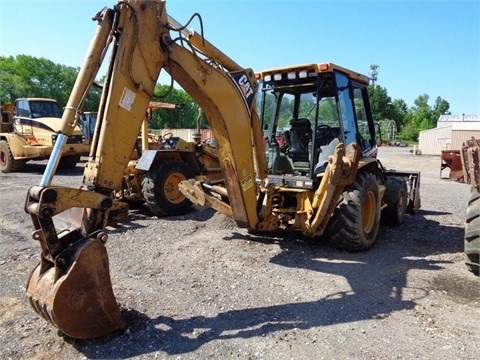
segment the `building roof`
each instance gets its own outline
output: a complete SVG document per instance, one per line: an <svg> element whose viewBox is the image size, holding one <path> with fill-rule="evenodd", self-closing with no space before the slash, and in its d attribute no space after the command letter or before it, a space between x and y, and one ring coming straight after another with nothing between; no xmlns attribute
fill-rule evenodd
<svg viewBox="0 0 480 360"><path fill-rule="evenodd" d="M440 116L437 123L446 122L480 122L480 115L472 115L463 114L459 115L440 115Z"/></svg>

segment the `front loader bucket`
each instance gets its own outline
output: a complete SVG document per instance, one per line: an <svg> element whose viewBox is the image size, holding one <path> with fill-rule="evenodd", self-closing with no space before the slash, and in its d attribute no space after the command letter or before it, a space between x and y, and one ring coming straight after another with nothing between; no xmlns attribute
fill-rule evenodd
<svg viewBox="0 0 480 360"><path fill-rule="evenodd" d="M126 326L120 314L120 310L115 300L110 278L108 257L105 247L101 241L96 239L85 238L73 244L59 254L55 259L54 265L45 259L36 267L30 276L27 286L27 295L31 305L37 313L52 323L62 332L70 337L78 339L89 339L104 336L116 330L124 329Z"/></svg>

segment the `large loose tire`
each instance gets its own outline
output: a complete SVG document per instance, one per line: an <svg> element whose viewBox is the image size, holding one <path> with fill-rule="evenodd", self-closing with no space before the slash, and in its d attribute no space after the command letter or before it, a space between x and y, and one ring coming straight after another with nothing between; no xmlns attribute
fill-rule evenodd
<svg viewBox="0 0 480 360"><path fill-rule="evenodd" d="M192 204L180 191L178 186L181 181L194 178L195 174L189 165L179 160L167 160L159 164L153 171L148 171L142 182L142 192L146 205L154 214L158 216L179 215L187 213L190 209Z"/></svg>
<svg viewBox="0 0 480 360"><path fill-rule="evenodd" d="M6 140L0 140L0 172L6 173L18 171L22 169L25 163L24 161L16 160L14 158L8 143Z"/></svg>
<svg viewBox="0 0 480 360"><path fill-rule="evenodd" d="M381 211L381 222L384 224L396 226L403 224L407 207L408 197L408 190L407 185L404 179L396 177L389 177L386 181L386 188L384 200L387 205L388 206Z"/></svg>
<svg viewBox="0 0 480 360"><path fill-rule="evenodd" d="M465 257L465 263L469 271L478 276L479 275L480 261L480 193L476 192L472 192L467 209L466 217L464 249Z"/></svg>
<svg viewBox="0 0 480 360"><path fill-rule="evenodd" d="M59 162L58 167L60 169L74 169L79 161L80 161L80 155L70 155L68 156L62 156Z"/></svg>
<svg viewBox="0 0 480 360"><path fill-rule="evenodd" d="M379 189L376 178L373 174L366 172L359 172L358 176L354 183L345 188L342 201L336 208L328 226L328 233L330 240L335 246L351 251L359 251L368 249L373 245L376 239L380 222L380 204Z"/></svg>

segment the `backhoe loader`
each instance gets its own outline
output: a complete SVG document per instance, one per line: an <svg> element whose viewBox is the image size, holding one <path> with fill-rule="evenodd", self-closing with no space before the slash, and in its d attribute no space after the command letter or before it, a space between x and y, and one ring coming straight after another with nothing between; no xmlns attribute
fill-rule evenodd
<svg viewBox="0 0 480 360"><path fill-rule="evenodd" d="M192 204L180 191L178 185L181 181L191 178L204 179L207 175L210 182L222 183L222 177L215 146L208 141L201 142L200 125L200 113L197 122L197 132L192 135L192 141L187 141L177 136L173 136L173 132L163 132L161 136L151 133L148 126L154 111L161 109L182 109L184 104L176 104L154 101L150 101L139 135L134 147L129 163L125 169L121 190L115 192L115 199L129 204L144 203L152 213L158 216L168 216L185 214L192 209ZM89 142L93 137L97 114L90 112L78 113L77 121L81 123L81 128Z"/></svg>
<svg viewBox="0 0 480 360"><path fill-rule="evenodd" d="M40 183L28 190L25 209L31 216L34 227L33 238L41 244L40 264L32 271L27 284L27 296L33 309L70 337L83 339L103 336L126 327L113 293L105 244L108 237L105 227L114 220L114 193L121 188L124 169L127 165L160 71L165 70L193 99L205 113L216 141L223 182L219 184L197 179L184 180L179 185L182 192L195 204L209 206L233 218L239 226L254 232L297 231L301 235L316 238L328 232L334 245L355 251L368 249L375 242L381 214L387 223L402 224L405 211L415 213L420 206L419 189L420 174L416 172L398 172L386 170L376 158L375 133L366 89L368 82L365 76L330 63L300 65L263 71L257 74L237 64L206 40L204 36L180 24L167 15L165 1L124 0L111 8L105 8L95 16L98 26L63 115L56 146ZM107 45L111 46L111 55L98 113L97 125L81 187L76 189L52 184L62 145L73 132L76 113L100 66ZM57 231L53 217L72 207L83 208L80 226ZM285 144L281 149L275 138L277 127L286 121ZM368 132L359 132L358 120L368 121ZM257 93L260 103L260 118L257 112Z"/></svg>
<svg viewBox="0 0 480 360"><path fill-rule="evenodd" d="M135 145L131 158L125 171L122 189L117 194L117 199L128 202L144 202L150 211L158 216L183 215L192 209L192 203L180 192L179 183L187 179L194 178L201 180L208 178L209 183L221 183L223 180L217 154L216 146L210 143L201 141L200 126L200 112L197 122L197 131L192 137L192 141L187 141L168 131L159 137L149 132L148 124L154 111L158 109L180 109L183 104L173 104L154 101L150 101L139 139Z"/></svg>

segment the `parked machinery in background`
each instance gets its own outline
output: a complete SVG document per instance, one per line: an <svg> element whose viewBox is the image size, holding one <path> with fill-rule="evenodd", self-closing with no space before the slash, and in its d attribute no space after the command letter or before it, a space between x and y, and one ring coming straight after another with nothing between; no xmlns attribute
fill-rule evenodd
<svg viewBox="0 0 480 360"><path fill-rule="evenodd" d="M61 122L62 114L56 100L43 98L19 98L13 103L6 104L1 106L0 158L0 171L7 173L21 170L26 162L32 160L44 160L49 158L54 148L58 134L58 127ZM79 126L75 125L71 134L64 145L59 151L61 155L59 162L59 167L68 168L74 168L82 155L88 155L89 146Z"/></svg>

